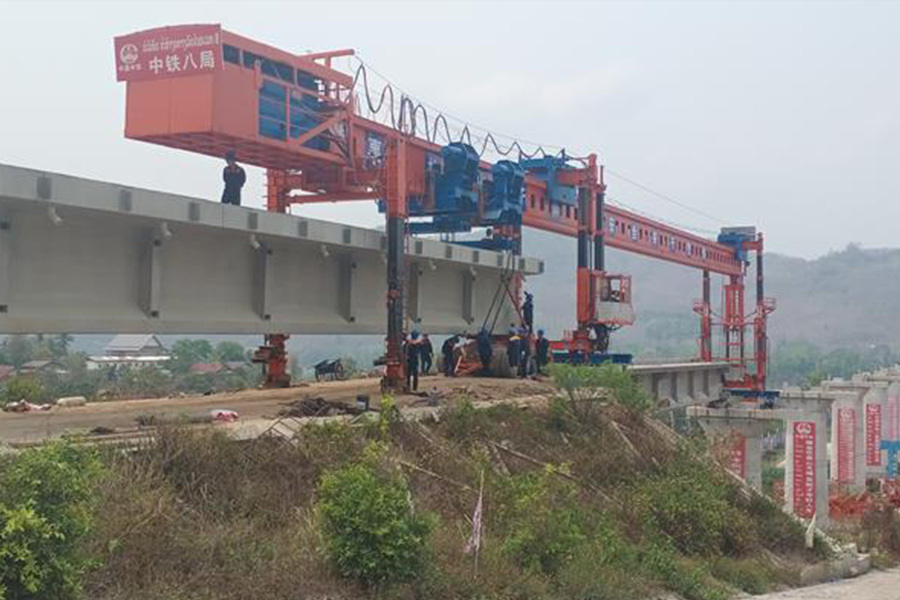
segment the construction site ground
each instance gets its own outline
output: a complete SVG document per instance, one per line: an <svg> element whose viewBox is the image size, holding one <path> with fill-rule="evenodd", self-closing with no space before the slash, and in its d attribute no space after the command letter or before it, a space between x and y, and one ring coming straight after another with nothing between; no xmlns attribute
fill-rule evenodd
<svg viewBox="0 0 900 600"><path fill-rule="evenodd" d="M900 598L900 570L894 569L885 571L875 571L859 577L825 584L759 596L754 597L760 600L895 600Z"/></svg>
<svg viewBox="0 0 900 600"><path fill-rule="evenodd" d="M67 434L86 434L99 428L108 432L134 431L140 418L151 416L159 420L186 418L201 419L217 409L236 411L240 420L230 428L256 426L254 430L260 430L275 419L286 404L308 397L355 404L358 395L369 395L371 406L377 408L380 397L380 381L375 378L303 384L285 389L247 390L219 394L95 402L81 407L63 408L55 407L47 412L0 413L0 443L13 444L37 442ZM551 390L548 382L533 380L482 378L448 378L440 376L427 376L420 380L419 393L439 398L456 395L470 397L473 401L510 399L537 395ZM423 396L408 394L395 397L400 407L422 402Z"/></svg>

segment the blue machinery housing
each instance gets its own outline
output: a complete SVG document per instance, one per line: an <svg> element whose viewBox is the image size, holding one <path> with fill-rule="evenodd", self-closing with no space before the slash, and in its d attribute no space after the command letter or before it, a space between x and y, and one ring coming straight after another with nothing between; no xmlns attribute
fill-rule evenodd
<svg viewBox="0 0 900 600"><path fill-rule="evenodd" d="M417 219L409 224L411 234L459 233L470 232L473 227L520 226L525 205L524 190L525 169L518 163L506 160L499 161L492 166L489 175L481 170L479 156L473 147L464 143L452 143L441 148L441 156L431 155L426 156L426 195L409 197L409 217ZM465 244L498 249L499 240L487 239L479 242L464 242ZM383 201L379 201L379 211L384 212L385 206Z"/></svg>

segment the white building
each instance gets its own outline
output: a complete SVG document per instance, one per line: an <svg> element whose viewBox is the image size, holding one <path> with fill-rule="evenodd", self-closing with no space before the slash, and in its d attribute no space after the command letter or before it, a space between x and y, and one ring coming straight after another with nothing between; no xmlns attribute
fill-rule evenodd
<svg viewBox="0 0 900 600"><path fill-rule="evenodd" d="M163 365L170 360L170 353L154 334L126 334L119 335L112 339L106 347L103 355L89 357L87 364L89 369L94 369L104 366L129 366L134 367L146 365Z"/></svg>

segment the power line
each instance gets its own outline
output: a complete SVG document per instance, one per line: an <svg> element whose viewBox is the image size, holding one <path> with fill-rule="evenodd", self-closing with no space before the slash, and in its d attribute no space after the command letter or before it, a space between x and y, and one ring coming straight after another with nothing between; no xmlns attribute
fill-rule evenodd
<svg viewBox="0 0 900 600"><path fill-rule="evenodd" d="M437 141L437 126L440 120L450 119L454 121L457 128L462 127L459 137L459 141L466 139L471 143L471 137L483 141L481 155L488 149L488 142L492 142L497 153L506 156L516 147L522 156L529 156L520 145L525 144L535 147L533 154L548 154L544 149L557 150L560 156L565 156L565 150L562 146L538 143L519 137L493 132L489 129L460 118L423 101L407 92L373 67L358 54L348 58L348 64L353 60L357 60L361 68L370 71L385 82L387 86L395 89L403 96L415 100L415 104L438 113L434 123L434 139L429 141ZM607 167L605 171L615 177L654 196L674 204L690 212L723 225L728 225L726 221L665 194ZM506 151L501 150L494 138L503 138L511 142ZM711 234L716 234L708 230L667 223L680 228ZM412 124L414 132L417 110L414 106L411 111ZM370 99L369 104L370 111L378 113L384 98L384 93L382 93L382 101L374 111ZM424 112L426 137L430 137L428 133L428 114ZM367 98L369 94L367 82L363 71L363 81ZM391 94L391 113L392 121L396 120L393 115L393 94ZM642 214L639 210L629 207L623 203L618 204ZM473 129L482 132L483 136L471 133ZM449 131L445 131L445 136L451 141ZM404 108L401 106L401 120Z"/></svg>

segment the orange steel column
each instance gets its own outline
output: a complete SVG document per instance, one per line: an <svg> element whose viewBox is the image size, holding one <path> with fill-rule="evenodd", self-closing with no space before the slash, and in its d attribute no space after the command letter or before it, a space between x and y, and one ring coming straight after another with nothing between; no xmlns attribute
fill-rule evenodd
<svg viewBox="0 0 900 600"><path fill-rule="evenodd" d="M382 391L404 391L406 366L403 354L404 321L405 254L407 204L406 157L406 141L402 138L397 138L388 148L384 179L385 187L387 251L387 324L385 372L382 382Z"/></svg>
<svg viewBox="0 0 900 600"><path fill-rule="evenodd" d="M288 371L288 357L286 347L286 343L289 338L288 334L266 334L264 338L264 346L260 348L259 353L264 371L264 386L268 388L275 388L290 387L291 377ZM288 204L287 172L280 170L267 169L267 211L284 213Z"/></svg>
<svg viewBox="0 0 900 600"><path fill-rule="evenodd" d="M699 312L701 320L700 351L700 359L705 362L712 362L712 320L711 303L710 274L708 270L703 269L702 292L702 299Z"/></svg>

